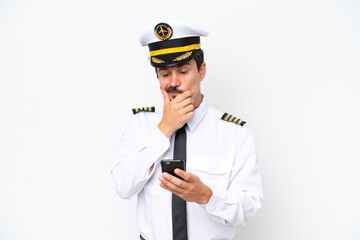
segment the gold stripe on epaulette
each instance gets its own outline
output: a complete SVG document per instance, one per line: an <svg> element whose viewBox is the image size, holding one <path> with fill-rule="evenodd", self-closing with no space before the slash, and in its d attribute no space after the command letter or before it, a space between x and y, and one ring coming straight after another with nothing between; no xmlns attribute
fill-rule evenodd
<svg viewBox="0 0 360 240"><path fill-rule="evenodd" d="M239 125L243 126L246 122L227 113L224 113L224 114L221 119L226 121L235 123Z"/></svg>
<svg viewBox="0 0 360 240"><path fill-rule="evenodd" d="M132 109L133 113L134 114L135 114L141 111L150 112L155 112L155 107L144 107L140 108L136 108Z"/></svg>

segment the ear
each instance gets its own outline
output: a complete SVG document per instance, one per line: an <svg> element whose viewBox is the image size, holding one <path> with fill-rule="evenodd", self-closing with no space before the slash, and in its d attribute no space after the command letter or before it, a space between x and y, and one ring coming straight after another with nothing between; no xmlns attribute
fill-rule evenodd
<svg viewBox="0 0 360 240"><path fill-rule="evenodd" d="M201 81L205 78L206 72L206 64L207 63L203 62L200 67L199 73L200 71L200 77Z"/></svg>

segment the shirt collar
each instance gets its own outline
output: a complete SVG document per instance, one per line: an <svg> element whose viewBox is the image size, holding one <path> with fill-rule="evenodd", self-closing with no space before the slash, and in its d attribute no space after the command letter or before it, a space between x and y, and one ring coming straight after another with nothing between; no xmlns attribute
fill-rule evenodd
<svg viewBox="0 0 360 240"><path fill-rule="evenodd" d="M194 110L194 116L187 122L188 128L189 126L190 131L193 131L206 114L208 110L209 107L207 103L204 95L202 95L202 101L200 105L197 109Z"/></svg>

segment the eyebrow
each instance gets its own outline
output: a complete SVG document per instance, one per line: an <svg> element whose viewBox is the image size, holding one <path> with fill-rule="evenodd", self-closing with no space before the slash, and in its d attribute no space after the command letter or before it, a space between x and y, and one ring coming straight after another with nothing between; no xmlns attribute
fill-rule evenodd
<svg viewBox="0 0 360 240"><path fill-rule="evenodd" d="M188 62L185 63L180 65L175 66L176 68L180 68L186 65L190 65L188 66L192 65ZM158 68L160 73L161 70L168 70L169 67L164 67L162 68Z"/></svg>

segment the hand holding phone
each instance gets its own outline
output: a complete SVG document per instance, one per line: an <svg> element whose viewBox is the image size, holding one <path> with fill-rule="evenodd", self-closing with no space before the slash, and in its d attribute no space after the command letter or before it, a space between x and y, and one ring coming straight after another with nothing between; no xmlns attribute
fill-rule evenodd
<svg viewBox="0 0 360 240"><path fill-rule="evenodd" d="M166 172L172 175L181 179L183 179L182 178L175 174L174 170L177 168L178 168L185 171L184 162L183 160L165 159L161 161L162 172Z"/></svg>

